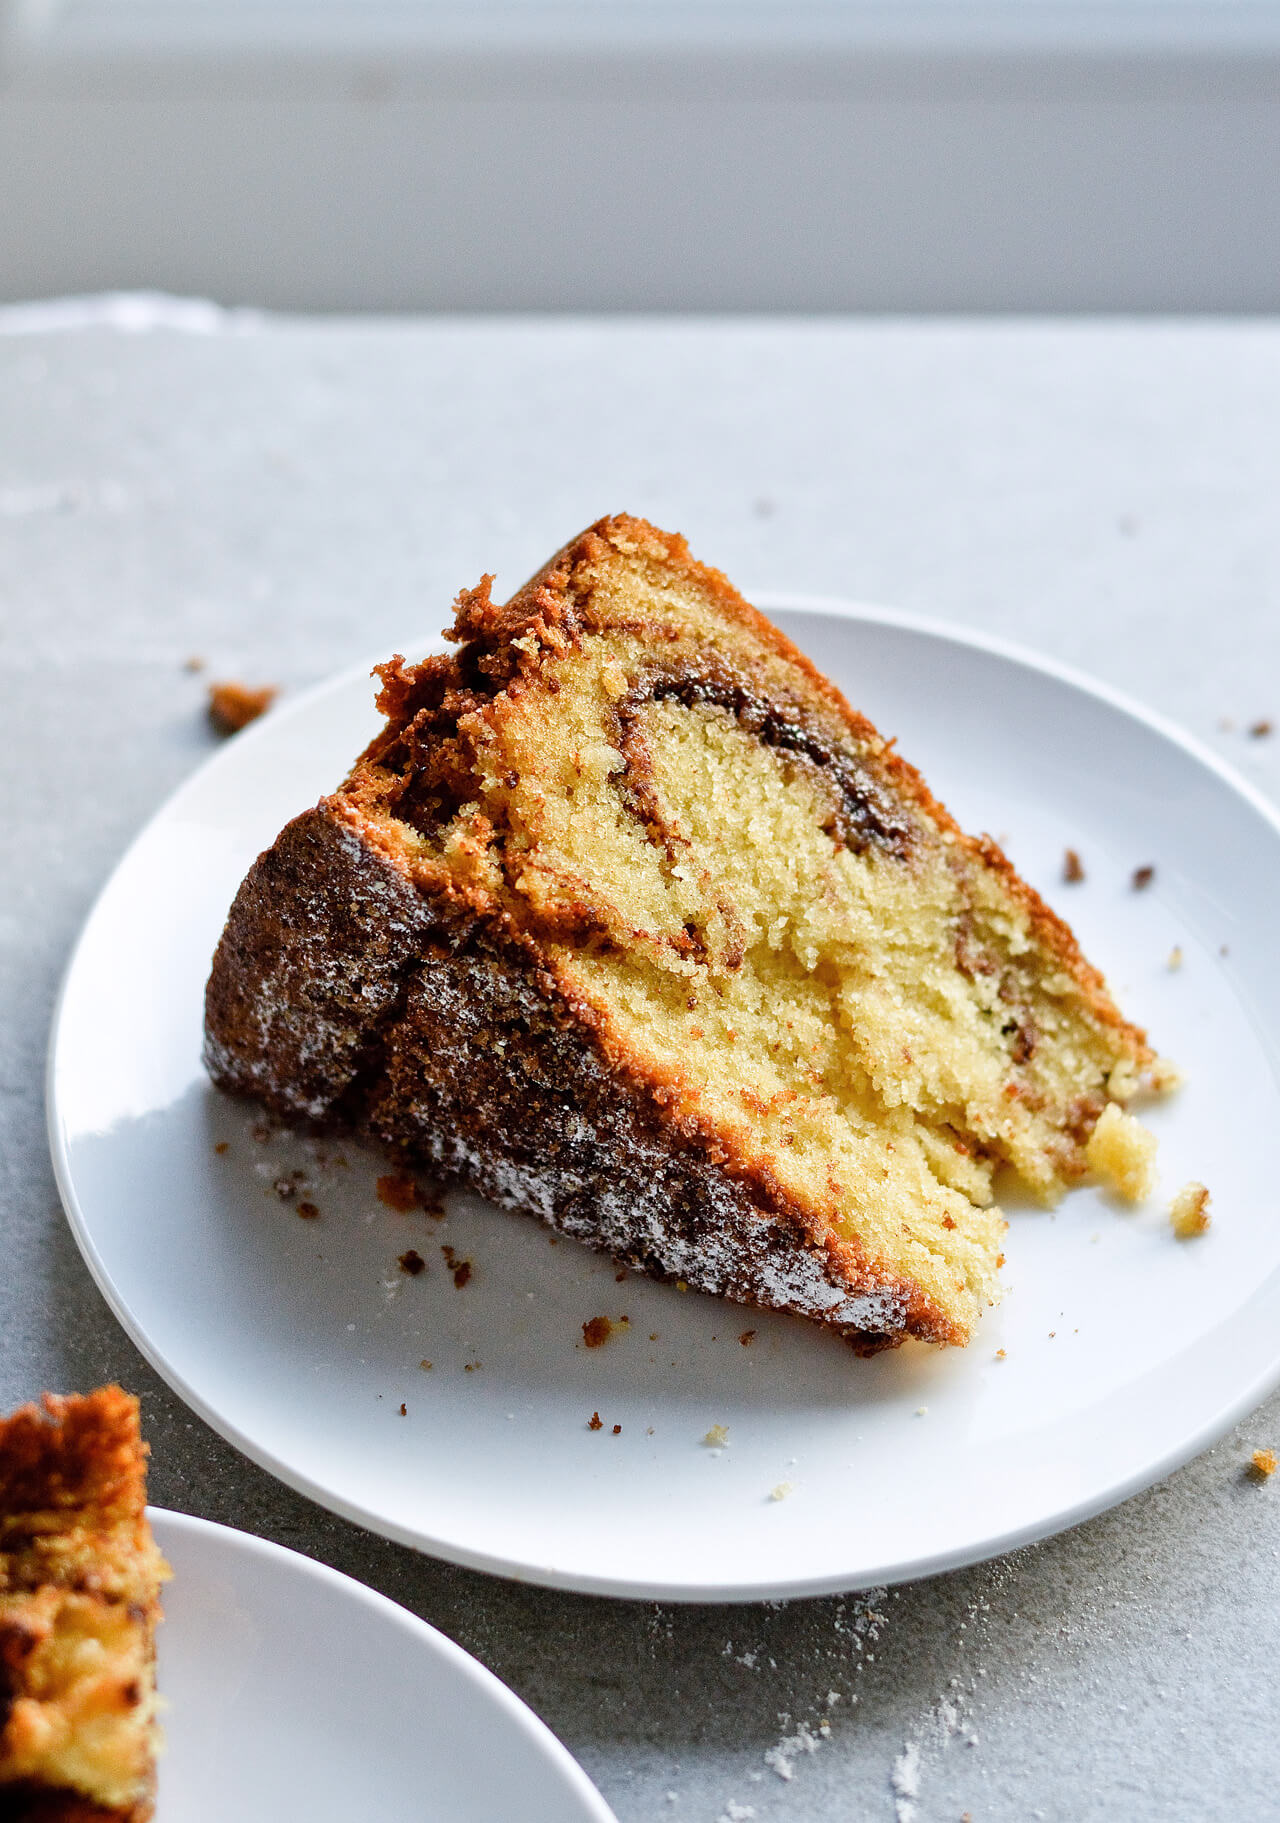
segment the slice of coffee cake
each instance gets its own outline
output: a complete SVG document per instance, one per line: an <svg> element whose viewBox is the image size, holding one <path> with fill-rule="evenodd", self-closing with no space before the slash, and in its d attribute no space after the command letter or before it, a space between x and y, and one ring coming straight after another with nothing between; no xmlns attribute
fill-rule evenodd
<svg viewBox="0 0 1280 1823"><path fill-rule="evenodd" d="M113 1385L83 1396L45 1397L0 1421L0 1818L25 1823L144 1823L153 1816L156 1748L154 1644L161 1582L168 1574L145 1517L146 1446L140 1439L137 1401Z"/></svg>
<svg viewBox="0 0 1280 1823"><path fill-rule="evenodd" d="M692 561L683 540L622 516L585 532L503 607L491 601L489 579L459 599L452 656L381 666L384 727L338 792L290 825L243 883L215 959L207 1000L207 1064L216 1082L296 1119L353 1126L642 1270L736 1299L796 1311L838 1327L864 1352L913 1336L961 1344L995 1291L1003 1221L992 1205L993 1172L1004 1163L1047 1200L1085 1172L1085 1143L1105 1106L1132 1093L1154 1061L1142 1034L1123 1020L1070 934L989 840L966 837L910 766L720 574Z"/></svg>

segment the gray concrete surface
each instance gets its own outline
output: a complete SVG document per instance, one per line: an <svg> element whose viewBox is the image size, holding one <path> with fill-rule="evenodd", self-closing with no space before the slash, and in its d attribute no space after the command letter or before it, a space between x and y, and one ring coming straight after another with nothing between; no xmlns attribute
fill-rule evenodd
<svg viewBox="0 0 1280 1823"><path fill-rule="evenodd" d="M878 1595L726 1609L629 1605L527 1589L449 1567L376 1539L281 1487L208 1430L146 1367L99 1299L63 1221L46 1154L42 1104L44 1042L59 974L90 902L139 824L213 747L201 712L208 674L298 687L443 619L452 593L487 568L513 586L563 537L603 511L624 507L678 528L744 585L874 598L1011 636L1088 669L1170 714L1280 796L1280 740L1246 733L1280 704L1280 325L331 322L273 322L249 331L0 333L0 702L5 864L0 876L0 1405L113 1377L142 1393L156 1501L270 1536L364 1579L443 1628L508 1681L568 1743L626 1823L663 1818L1009 1823L1030 1819L1278 1817L1276 1694L1280 1662L1280 1482L1254 1484L1242 1472L1255 1445L1280 1445L1280 1398L1170 1480L1073 1532L993 1564ZM816 1745L774 1752L806 1724Z"/></svg>

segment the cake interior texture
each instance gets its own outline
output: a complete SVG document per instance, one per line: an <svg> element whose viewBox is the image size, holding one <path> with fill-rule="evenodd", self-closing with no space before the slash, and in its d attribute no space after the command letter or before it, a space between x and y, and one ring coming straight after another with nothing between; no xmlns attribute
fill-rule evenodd
<svg viewBox="0 0 1280 1823"><path fill-rule="evenodd" d="M623 516L593 526L504 606L492 602L489 579L459 598L451 655L381 667L384 727L339 792L288 829L242 888L210 980L207 1058L216 1081L312 1121L345 1120L656 1274L825 1319L866 1351L904 1338L963 1343L996 1291L1004 1222L992 1198L1001 1166L1049 1202L1086 1171L1085 1146L1102 1110L1148 1083L1155 1060L1143 1034L1123 1019L1070 933L988 839L965 836L911 767L720 574L693 561L682 539Z"/></svg>
<svg viewBox="0 0 1280 1823"><path fill-rule="evenodd" d="M0 1421L0 1817L52 1823L143 1823L153 1815L157 1729L153 1646L161 1583L168 1573L145 1518L145 1445L140 1438L137 1401L112 1385L83 1396L46 1397Z"/></svg>

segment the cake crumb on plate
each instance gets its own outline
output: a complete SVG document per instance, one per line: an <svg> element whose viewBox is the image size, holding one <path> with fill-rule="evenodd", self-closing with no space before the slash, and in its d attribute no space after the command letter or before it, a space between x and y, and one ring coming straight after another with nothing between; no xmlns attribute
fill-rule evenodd
<svg viewBox="0 0 1280 1823"><path fill-rule="evenodd" d="M1135 1203L1144 1200L1154 1187L1157 1138L1135 1118L1111 1102L1103 1111L1085 1148L1087 1164L1113 1186L1120 1196Z"/></svg>
<svg viewBox="0 0 1280 1823"><path fill-rule="evenodd" d="M1209 1206L1210 1198L1209 1192L1205 1185L1193 1180L1181 1188L1174 1198L1170 1208L1170 1218L1174 1232L1179 1239L1188 1239L1203 1234L1210 1226Z"/></svg>
<svg viewBox="0 0 1280 1823"><path fill-rule="evenodd" d="M378 1176L375 1187L378 1200L386 1206L403 1214L421 1206L421 1196L415 1179L410 1174L393 1173Z"/></svg>

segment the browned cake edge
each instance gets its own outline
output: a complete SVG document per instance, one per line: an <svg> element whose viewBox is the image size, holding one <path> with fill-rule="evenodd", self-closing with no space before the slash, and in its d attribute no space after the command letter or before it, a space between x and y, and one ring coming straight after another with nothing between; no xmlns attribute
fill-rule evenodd
<svg viewBox="0 0 1280 1823"><path fill-rule="evenodd" d="M148 1448L140 1434L138 1401L114 1384L83 1395L44 1394L39 1403L27 1403L0 1421L0 1544L10 1528L27 1529L33 1515L45 1515L41 1529L54 1529L60 1521L78 1517L97 1529L142 1515Z"/></svg>

